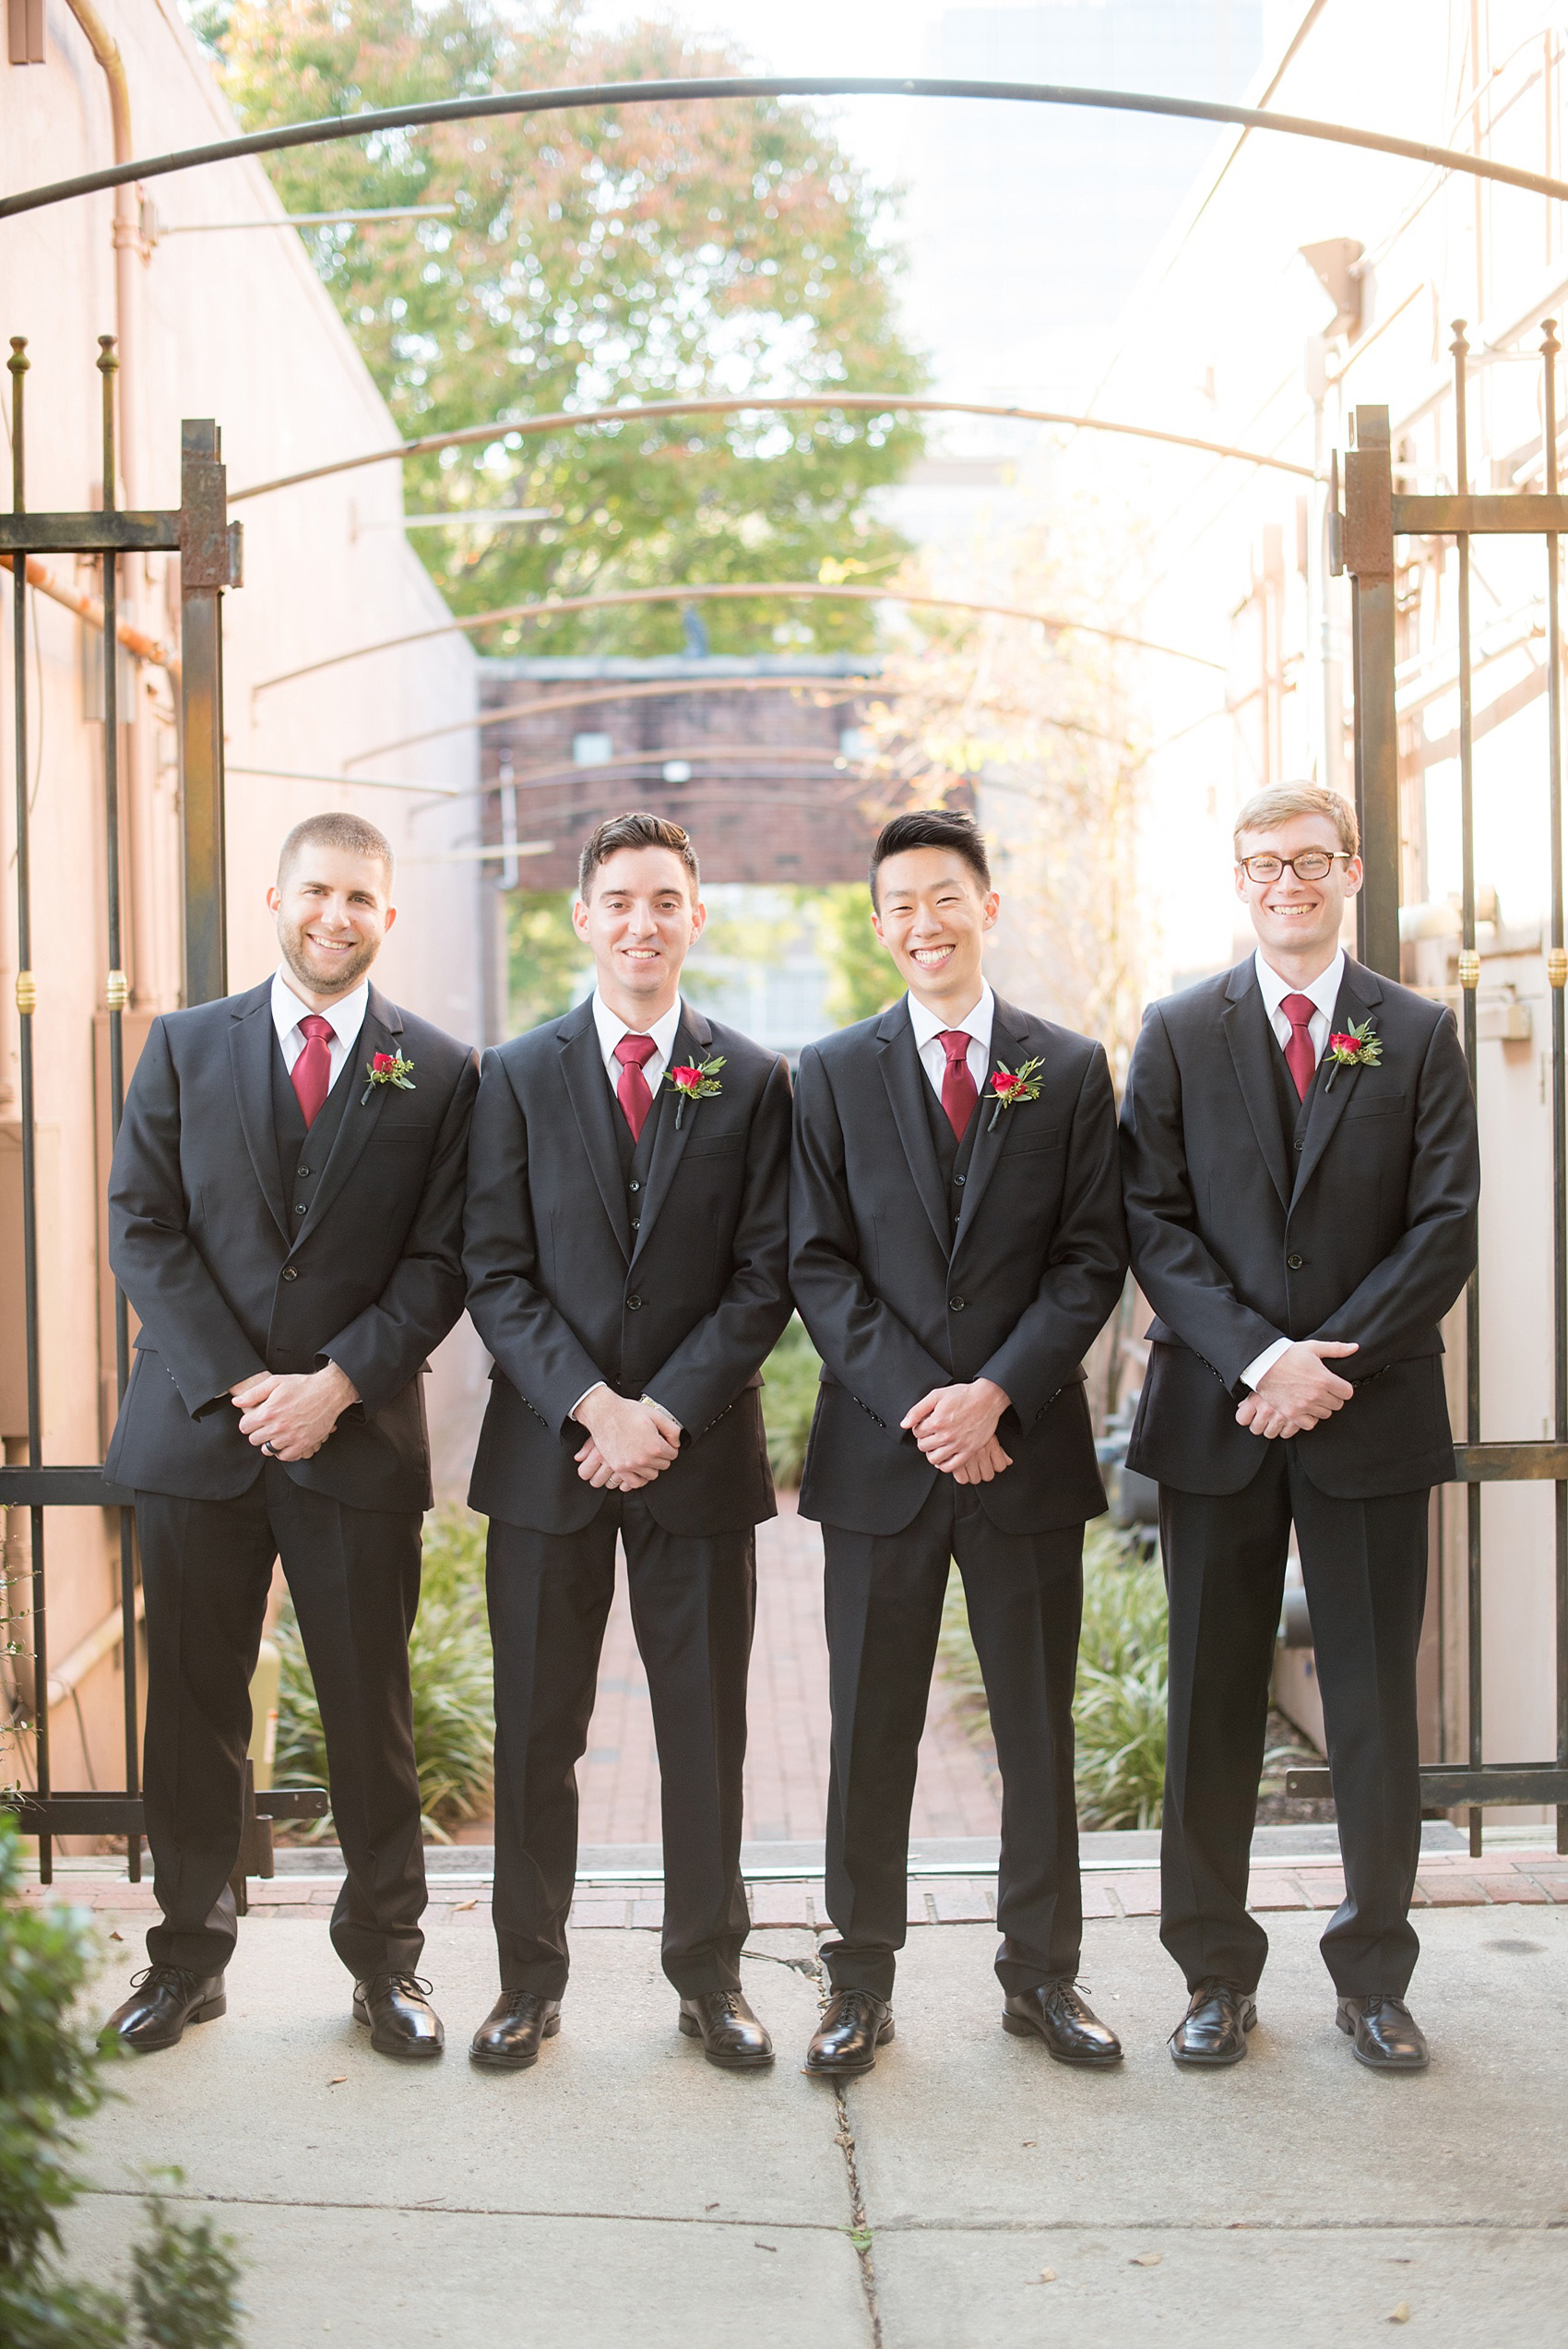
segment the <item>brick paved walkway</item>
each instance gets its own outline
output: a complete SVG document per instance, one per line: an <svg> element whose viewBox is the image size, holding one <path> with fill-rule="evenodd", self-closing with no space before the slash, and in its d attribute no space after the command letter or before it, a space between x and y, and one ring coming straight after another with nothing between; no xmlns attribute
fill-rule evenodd
<svg viewBox="0 0 1568 2349"><path fill-rule="evenodd" d="M758 1528L758 1604L750 1683L745 1835L752 1842L819 1841L824 1831L828 1764L827 1661L822 1607L822 1546L819 1528L797 1515L794 1494L784 1494L778 1518ZM658 1844L660 1840L658 1770L647 1680L634 1635L623 1566L602 1653L596 1710L579 1777L581 1843L586 1847ZM983 1748L970 1742L936 1675L923 1742L910 1831L915 1838L996 1835L1001 1807ZM490 1821L465 1829L461 1842L487 1844L494 1840Z"/></svg>

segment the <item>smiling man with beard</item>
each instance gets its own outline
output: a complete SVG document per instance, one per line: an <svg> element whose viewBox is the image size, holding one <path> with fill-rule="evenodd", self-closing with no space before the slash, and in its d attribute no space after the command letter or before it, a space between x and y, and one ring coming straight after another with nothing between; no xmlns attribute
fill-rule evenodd
<svg viewBox="0 0 1568 2349"><path fill-rule="evenodd" d="M230 1878L237 1858L254 1673L275 1558L281 1556L318 1696L346 1880L332 1914L332 1941L355 1979L353 2010L383 2054L436 2057L443 2029L416 1977L425 1888L407 1653L420 1588L421 1520L432 1496L421 1372L462 1310L461 1212L477 1065L472 1050L385 999L367 976L393 922L391 848L378 829L350 814L308 818L287 836L269 898L283 960L274 977L244 993L154 1020L129 1091L110 1181L110 1260L139 1319L137 1361L105 1464L110 1479L135 1490L147 1623L146 1818L162 1919L148 1934L149 1966L105 2029L137 2053L162 2048L225 2009L224 1972L237 1931Z"/></svg>

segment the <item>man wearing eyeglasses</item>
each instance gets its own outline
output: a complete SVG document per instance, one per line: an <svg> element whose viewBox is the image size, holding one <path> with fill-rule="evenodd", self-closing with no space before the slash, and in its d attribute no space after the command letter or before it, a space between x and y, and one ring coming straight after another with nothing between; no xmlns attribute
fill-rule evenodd
<svg viewBox="0 0 1568 2349"><path fill-rule="evenodd" d="M1259 943L1237 968L1149 1007L1129 1074L1121 1128L1132 1267L1157 1317L1127 1465L1159 1481L1161 1544L1170 1595L1170 1721L1162 1849L1162 1940L1186 1974L1191 2002L1170 2042L1179 2064L1224 2067L1244 2057L1267 1939L1247 1905L1248 1868L1289 1529L1296 1531L1314 1640L1347 1890L1321 1941L1338 1997L1336 2020L1361 2062L1383 2071L1424 2069L1427 2045L1405 2001L1420 1945L1408 1918L1420 1847L1416 1662L1425 1599L1430 1488L1455 1474L1438 1329L1475 1265L1479 1173L1474 1104L1451 1012L1357 963L1339 945L1347 903L1363 878L1355 813L1336 793L1294 784L1255 794L1236 819L1236 886Z"/></svg>

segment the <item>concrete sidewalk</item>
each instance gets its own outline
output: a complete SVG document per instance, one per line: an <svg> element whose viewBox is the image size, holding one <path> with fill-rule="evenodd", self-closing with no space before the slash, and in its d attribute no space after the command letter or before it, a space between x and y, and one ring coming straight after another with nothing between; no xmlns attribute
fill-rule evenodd
<svg viewBox="0 0 1568 2349"><path fill-rule="evenodd" d="M1568 1910L1548 1903L1430 1910L1413 2000L1437 2050L1428 2076L1379 2080L1354 2065L1315 1947L1322 1919L1298 1907L1268 1916L1273 1950L1249 2061L1218 2076L1178 2073L1163 2045L1183 1999L1149 1916L1106 1915L1087 1926L1084 1976L1128 2046L1120 2073L1077 2077L999 2030L993 1928L977 1923L914 1926L899 1976L897 2037L872 2076L838 2093L797 2069L818 2007L815 1937L807 1930L759 1929L744 1961L745 1985L780 2048L771 2075L726 2076L679 2035L651 1931L579 1930L563 2031L529 2074L475 2072L463 2046L493 1995L492 1944L463 1917L434 1925L426 1962L453 2043L442 2065L401 2068L371 2053L319 1918L257 1917L242 1932L226 2018L119 2073L120 2096L87 2132L96 2187L67 2224L72 2263L102 2274L123 2266L140 2169L178 2162L191 2194L243 2242L249 2349L411 2349L433 2341L520 2349L1011 2349L1014 2343L1120 2349L1146 2336L1179 2349L1354 2349L1408 2321L1412 2342L1525 2349L1561 2338L1568 2281ZM111 1997L141 1954L127 1937L101 1988Z"/></svg>

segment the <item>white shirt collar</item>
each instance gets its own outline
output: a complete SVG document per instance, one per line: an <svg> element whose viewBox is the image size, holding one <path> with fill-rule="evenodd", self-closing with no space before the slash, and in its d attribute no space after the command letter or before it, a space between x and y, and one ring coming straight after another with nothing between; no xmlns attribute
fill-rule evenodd
<svg viewBox="0 0 1568 2349"><path fill-rule="evenodd" d="M968 1013L957 1020L946 1020L931 1011L910 994L907 997L909 1016L918 1050L949 1029L967 1032L989 1053L994 1015L994 994L989 983L982 980L980 996Z"/></svg>
<svg viewBox="0 0 1568 2349"><path fill-rule="evenodd" d="M368 1007L369 979L319 1014L331 1025L337 1041L345 1052L351 1047L362 1025ZM279 969L273 977L271 995L271 1015L280 1043L284 1043L303 1019L312 1016L312 1008L301 999Z"/></svg>
<svg viewBox="0 0 1568 2349"><path fill-rule="evenodd" d="M1324 1019L1331 1022L1344 974L1346 956L1341 947L1327 968L1307 986L1298 986L1279 975L1265 960L1260 948L1253 956L1257 981L1270 1021L1277 1017L1285 996L1295 993L1304 994Z"/></svg>
<svg viewBox="0 0 1568 2349"><path fill-rule="evenodd" d="M668 1011L646 1029L635 1029L608 1008L597 988L590 1001L602 1055L608 1067L617 1045L628 1033L645 1033L653 1037L658 1059L667 1065L671 1053L683 1007L679 996Z"/></svg>

